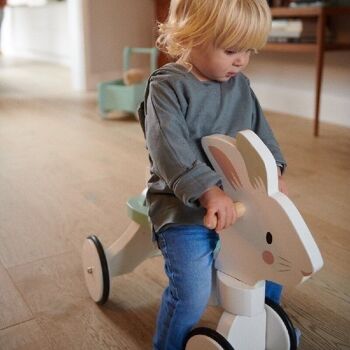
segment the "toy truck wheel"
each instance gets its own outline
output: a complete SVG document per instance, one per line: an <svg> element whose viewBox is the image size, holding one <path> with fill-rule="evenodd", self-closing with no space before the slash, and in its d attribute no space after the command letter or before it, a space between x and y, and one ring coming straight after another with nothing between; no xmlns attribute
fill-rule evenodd
<svg viewBox="0 0 350 350"><path fill-rule="evenodd" d="M200 327L192 330L188 335L186 339L185 345L185 349L188 350L234 350L234 349L227 339L215 330L205 327Z"/></svg>
<svg viewBox="0 0 350 350"><path fill-rule="evenodd" d="M110 287L110 281L108 265L104 249L99 239L94 235L90 235L92 236L87 237L85 241L83 246L82 257L84 273L86 284L90 295L93 300L97 303L102 305L108 300Z"/></svg>
<svg viewBox="0 0 350 350"><path fill-rule="evenodd" d="M290 319L286 313L280 305L274 302L268 298L265 298L265 304L267 321L266 328L266 349L273 350L297 350L297 341L296 336L295 329Z"/></svg>

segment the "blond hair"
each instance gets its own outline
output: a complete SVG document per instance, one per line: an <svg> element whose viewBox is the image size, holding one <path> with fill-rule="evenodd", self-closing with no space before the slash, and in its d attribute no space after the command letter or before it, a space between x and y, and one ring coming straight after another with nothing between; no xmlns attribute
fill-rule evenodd
<svg viewBox="0 0 350 350"><path fill-rule="evenodd" d="M207 43L211 43L216 47L227 49L233 49L237 51L245 51L250 49L257 50L261 49L265 45L271 26L271 14L266 0L171 0L170 8L168 17L165 23L159 24L159 36L156 43L157 47L172 57L185 61L188 57L193 47Z"/></svg>

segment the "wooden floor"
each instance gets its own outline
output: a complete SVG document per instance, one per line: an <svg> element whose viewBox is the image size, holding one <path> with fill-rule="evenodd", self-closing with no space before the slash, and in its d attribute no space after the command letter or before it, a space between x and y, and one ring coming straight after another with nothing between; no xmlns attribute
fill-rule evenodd
<svg viewBox="0 0 350 350"><path fill-rule="evenodd" d="M106 247L122 234L129 223L125 206L127 198L140 192L144 184L146 157L143 138L138 123L132 117L117 117L110 120L101 120L97 112L95 94L71 92L68 71L62 67L19 60L1 59L0 64L0 350L19 349L27 350L66 349L150 349L155 320L162 290L166 283L160 257L144 262L131 274L114 279L109 302L103 307L99 307L90 300L84 283L80 257L82 243L87 235L97 233ZM350 349L350 129L321 124L321 138L312 138L312 122L303 119L269 113L268 117L289 163L286 177L291 196L303 214L321 249L325 262L324 268L314 277L296 290L285 295L284 306L294 322L303 332L301 350ZM205 314L202 322L214 326L220 315L220 310L212 307Z"/></svg>

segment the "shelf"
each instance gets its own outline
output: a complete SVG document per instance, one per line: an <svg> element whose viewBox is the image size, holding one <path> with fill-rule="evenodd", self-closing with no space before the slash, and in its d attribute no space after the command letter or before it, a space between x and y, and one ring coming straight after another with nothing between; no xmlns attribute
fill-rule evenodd
<svg viewBox="0 0 350 350"><path fill-rule="evenodd" d="M272 17L313 17L318 16L321 12L322 8L320 7L300 7L296 8L282 7L274 7L276 8L271 8L271 11Z"/></svg>
<svg viewBox="0 0 350 350"><path fill-rule="evenodd" d="M345 50L350 50L350 43L328 43L327 45L326 43L325 50L327 51L340 50L338 51Z"/></svg>
<svg viewBox="0 0 350 350"><path fill-rule="evenodd" d="M317 43L307 43L287 42L283 42L277 43L271 42L267 43L263 50L263 51L278 52L291 52L306 53L308 52L313 53L317 51ZM350 43L329 43L325 45L325 51L335 51L350 50Z"/></svg>
<svg viewBox="0 0 350 350"><path fill-rule="evenodd" d="M285 43L281 42L283 43L269 43L264 47L263 51L284 52L315 52L318 46L314 43Z"/></svg>
<svg viewBox="0 0 350 350"><path fill-rule="evenodd" d="M299 7L295 8L283 7L279 7L271 8L272 17L278 18L285 17L289 18L294 17L316 17L322 14L327 15L346 15L350 14L350 7L313 7Z"/></svg>

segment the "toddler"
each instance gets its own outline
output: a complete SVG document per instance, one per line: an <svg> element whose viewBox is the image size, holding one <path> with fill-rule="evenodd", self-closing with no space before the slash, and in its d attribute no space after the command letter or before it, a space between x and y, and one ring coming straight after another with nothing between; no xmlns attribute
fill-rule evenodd
<svg viewBox="0 0 350 350"><path fill-rule="evenodd" d="M202 137L213 134L224 134L234 137L240 130L251 129L260 137L274 155L280 176L280 190L286 193L286 188L281 176L286 164L279 147L247 79L242 72L249 62L250 56L264 46L269 32L271 23L270 10L265 0L172 0L167 21L159 26L160 32L157 45L177 62L168 64L155 71L149 79L144 101L139 110L141 125L145 135L151 168L151 176L148 183L147 201L155 238L164 257L166 273L170 282L163 294L153 344L155 350L178 350L183 349L187 334L199 320L206 307L211 293L213 254L219 238L218 232L234 224L237 215L230 199L223 191L220 177L212 168L201 146ZM266 294L278 303L281 295L281 286L268 281Z"/></svg>

